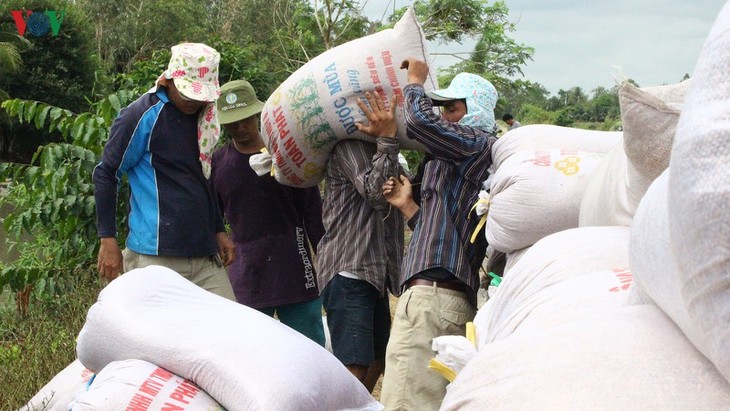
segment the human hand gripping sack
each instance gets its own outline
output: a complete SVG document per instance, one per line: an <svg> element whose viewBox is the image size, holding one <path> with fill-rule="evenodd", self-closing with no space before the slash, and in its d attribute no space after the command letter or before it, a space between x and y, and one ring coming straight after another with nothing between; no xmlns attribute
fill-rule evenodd
<svg viewBox="0 0 730 411"><path fill-rule="evenodd" d="M429 68L427 64L423 61L412 58L408 58L402 62L400 68L408 71L407 78L408 76L408 83L415 83L423 85L425 82L429 74Z"/></svg>
<svg viewBox="0 0 730 411"><path fill-rule="evenodd" d="M366 92L365 95L368 102L369 106L364 103L359 97L357 100L357 104L367 118L369 122L367 126L359 122L355 123L358 130L372 136L379 137L395 138L397 129L395 112L397 107L398 99L396 95L393 95L390 100L390 104L389 108L385 108L382 100L369 92Z"/></svg>

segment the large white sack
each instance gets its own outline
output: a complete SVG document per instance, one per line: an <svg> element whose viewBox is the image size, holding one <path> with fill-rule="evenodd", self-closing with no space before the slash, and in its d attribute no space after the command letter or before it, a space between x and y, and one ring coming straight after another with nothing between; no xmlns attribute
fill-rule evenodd
<svg viewBox="0 0 730 411"><path fill-rule="evenodd" d="M393 28L342 44L319 55L302 66L278 87L266 101L261 117L262 135L273 158L276 180L283 184L293 186L315 186L324 176L324 170L331 151L338 141L351 138L375 142L375 139L357 130L355 122L368 122L356 103L358 97L365 101L365 92L370 91L378 98L386 97L389 102L393 94L403 96L402 88L407 84L407 71L399 69L401 62L408 58L417 58L424 61L430 61L424 36L413 10L411 7ZM401 110L397 110L398 138L402 148L424 150L422 145L406 137L404 118ZM424 85L427 91L438 87L433 71Z"/></svg>
<svg viewBox="0 0 730 411"><path fill-rule="evenodd" d="M671 247L679 266L679 277L684 306L695 327L695 338L704 340L705 344L697 347L713 361L726 378L730 381L730 123L730 6L726 3L713 26L700 54L693 76L693 84L689 90L679 123L672 154L669 181L669 223Z"/></svg>
<svg viewBox="0 0 730 411"><path fill-rule="evenodd" d="M551 235L539 241L524 253L516 264L508 271L493 297L478 311L474 321L479 347L508 337L526 322L535 321L544 321L543 316L551 316L575 310L584 310L588 305L595 308L607 305L621 305L625 303L632 278L629 268L628 252L629 232L628 227L588 227L568 230Z"/></svg>
<svg viewBox="0 0 730 411"><path fill-rule="evenodd" d="M489 243L494 249L508 253L528 247L547 235L567 229L578 227L580 204L587 181L605 153L613 146L620 144L621 133L582 130L553 126L525 126L514 130L497 141L492 149L495 170L490 181L491 202L486 224L486 236Z"/></svg>
<svg viewBox="0 0 730 411"><path fill-rule="evenodd" d="M726 409L730 404L730 386L711 364L687 339L671 320L653 304L631 305L632 276L628 269L630 228L626 227L585 227L552 234L531 247L505 277L496 294L478 313L475 322L479 349L477 356L467 364L447 390L441 410L481 410L485 409L514 410L705 410Z"/></svg>
<svg viewBox="0 0 730 411"><path fill-rule="evenodd" d="M222 407L212 398L192 382L146 361L133 359L121 361L115 361L107 365L97 374L88 390L79 395L73 403L72 411L86 411L105 410L109 411L140 410L195 411L225 411Z"/></svg>
<svg viewBox="0 0 730 411"><path fill-rule="evenodd" d="M447 390L441 410L635 410L721 410L730 408L730 386L706 358L701 355L667 317L654 305L635 305L584 309L542 318L542 323L522 326L509 337L481 347L476 358L467 364Z"/></svg>
<svg viewBox="0 0 730 411"><path fill-rule="evenodd" d="M25 406L21 407L18 411L39 411L43 410L52 411L65 411L69 410L69 405L79 393L83 391L90 378L94 375L94 371L87 369L77 358L65 368L57 374L45 385L38 392Z"/></svg>
<svg viewBox="0 0 730 411"><path fill-rule="evenodd" d="M510 131L503 136L492 146L493 166L496 170L502 163L512 155L520 151L530 149L542 149L565 148L576 151L605 153L618 144L622 136L622 132L608 132L587 130L550 125L526 125Z"/></svg>
<svg viewBox="0 0 730 411"><path fill-rule="evenodd" d="M714 339L712 334L707 334L703 331L707 325L719 327L723 324L728 327L727 318L723 320L721 312L707 312L698 317L691 311L686 292L687 288L679 261L692 258L684 250L677 254L670 246L673 234L670 229L669 199L671 167L661 175L651 186L641 202L636 214L631 232L630 264L635 276L637 292L642 301L654 303L674 321L692 343L703 353L722 371L728 364L728 351L712 356L717 346L730 350L730 342ZM714 301L718 309L730 310L730 300ZM708 288L707 298L715 298L712 288ZM706 242L705 246L715 249L715 244ZM727 271L721 275L728 276Z"/></svg>
<svg viewBox="0 0 730 411"><path fill-rule="evenodd" d="M622 225L629 226L641 199L655 178L668 167L674 135L686 92L692 82L688 80L681 83L640 89L625 81L619 88L619 97L623 127L623 144L617 146L604 158L588 180L580 207L580 226Z"/></svg>
<svg viewBox="0 0 730 411"><path fill-rule="evenodd" d="M195 383L230 411L243 410L378 410L383 408L356 378L327 350L296 331L257 311L203 290L171 270L157 265L127 272L113 281L101 291L98 300L89 310L86 321L78 337L77 352L82 363L91 369L100 370L113 361L139 359L155 364Z"/></svg>

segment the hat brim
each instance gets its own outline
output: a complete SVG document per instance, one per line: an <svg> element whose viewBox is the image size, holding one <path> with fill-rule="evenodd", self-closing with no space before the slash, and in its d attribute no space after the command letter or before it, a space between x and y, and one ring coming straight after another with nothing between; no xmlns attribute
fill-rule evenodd
<svg viewBox="0 0 730 411"><path fill-rule="evenodd" d="M185 80L181 78L174 78L173 81L179 93L187 99L207 103L212 103L217 100L219 88L217 86L210 84L201 84L202 88L200 93L195 93L191 92L191 82Z"/></svg>
<svg viewBox="0 0 730 411"><path fill-rule="evenodd" d="M257 101L253 104L248 106L226 111L222 111L218 110L218 120L221 125L230 124L250 117L257 114L261 113L264 107L264 103Z"/></svg>
<svg viewBox="0 0 730 411"><path fill-rule="evenodd" d="M457 96L450 92L449 89L445 89L441 90L436 90L427 92L426 95L434 101L439 102L443 102L455 100L461 100L467 98L465 97Z"/></svg>

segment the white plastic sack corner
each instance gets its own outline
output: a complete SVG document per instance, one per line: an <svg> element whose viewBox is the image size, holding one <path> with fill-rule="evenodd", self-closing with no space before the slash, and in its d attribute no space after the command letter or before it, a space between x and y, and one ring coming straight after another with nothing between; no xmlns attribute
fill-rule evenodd
<svg viewBox="0 0 730 411"><path fill-rule="evenodd" d="M18 411L68 411L71 403L77 395L84 391L86 385L94 373L82 365L80 361L76 359L65 368L57 374L44 386L39 391L25 406L21 407Z"/></svg>
<svg viewBox="0 0 730 411"><path fill-rule="evenodd" d="M90 369L101 370L111 362L130 359L140 359L157 365L195 383L228 410L317 410L381 410L383 405L374 399L360 382L327 350L296 331L257 311L204 290L171 270L160 266L150 266L130 271L114 280L102 290L97 301L89 310L86 321L78 337L77 350L79 360Z"/></svg>
<svg viewBox="0 0 730 411"><path fill-rule="evenodd" d="M460 372L469 361L476 356L477 352L476 348L473 342L469 341L466 337L457 335L446 335L433 338L432 349L437 352L435 359L452 371L456 376Z"/></svg>
<svg viewBox="0 0 730 411"><path fill-rule="evenodd" d="M393 94L403 97L402 88L407 84L407 71L399 69L401 62L409 57L429 62L430 58L426 49L426 42L413 10L409 8L399 22L392 28L342 44L319 55L301 67L279 86L266 101L261 117L262 136L272 157L277 181L285 185L302 187L315 186L324 176L324 170L331 151L338 141L345 139L375 140L356 129L355 122L368 123L356 103L358 96L364 100L364 93L368 91L376 93L378 98L386 97L389 102ZM406 137L405 126L402 110L397 110L398 130L397 134L402 148L424 150L423 146ZM427 91L437 88L436 77L432 71L425 85Z"/></svg>

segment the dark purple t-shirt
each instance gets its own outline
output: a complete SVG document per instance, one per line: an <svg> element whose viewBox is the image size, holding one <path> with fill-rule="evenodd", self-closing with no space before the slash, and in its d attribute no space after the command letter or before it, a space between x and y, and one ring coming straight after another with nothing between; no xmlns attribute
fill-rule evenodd
<svg viewBox="0 0 730 411"><path fill-rule="evenodd" d="M322 205L318 187L296 188L281 185L269 174L259 177L249 165L250 154L242 154L230 143L217 151L213 155L211 182L219 200L226 221L230 224L233 240L236 246L236 259L228 269L232 285L238 301L253 308L271 307L311 300L319 295L309 242L315 249L324 232L321 215Z"/></svg>

